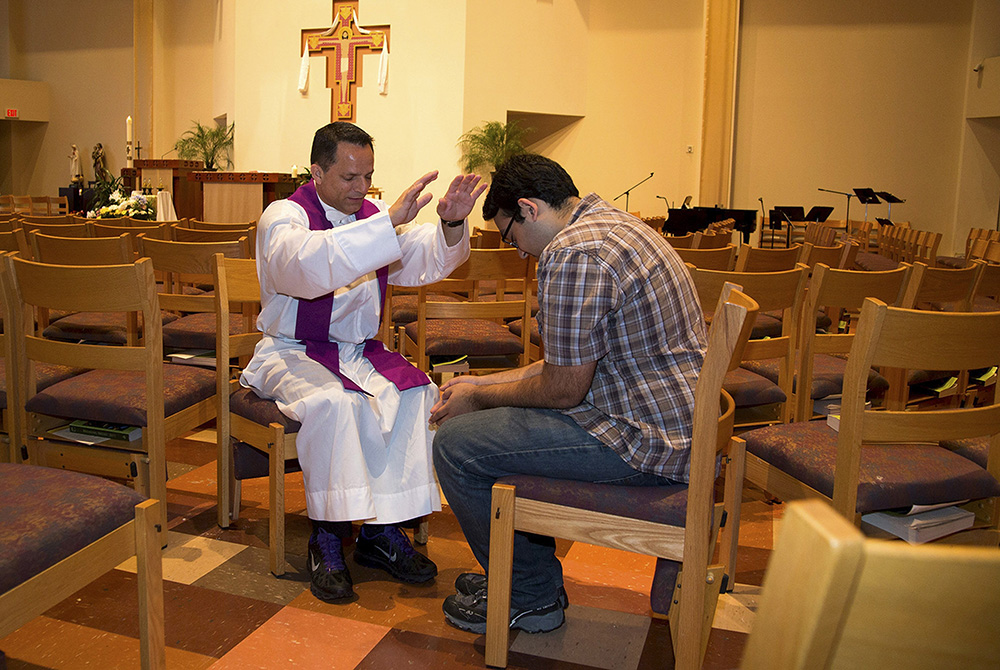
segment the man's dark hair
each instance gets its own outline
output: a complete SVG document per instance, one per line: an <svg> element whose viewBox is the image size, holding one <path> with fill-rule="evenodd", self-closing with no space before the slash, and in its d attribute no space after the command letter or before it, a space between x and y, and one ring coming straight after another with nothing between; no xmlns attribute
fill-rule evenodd
<svg viewBox="0 0 1000 670"><path fill-rule="evenodd" d="M536 154L520 154L509 158L499 166L493 178L483 206L483 218L488 221L493 219L500 209L508 216L518 210L517 204L518 198L533 198L541 200L554 209L560 209L570 197L579 197L579 192L568 173L555 161Z"/></svg>
<svg viewBox="0 0 1000 670"><path fill-rule="evenodd" d="M373 149L373 138L366 132L354 124L338 121L325 126L316 131L312 146L310 160L312 164L318 164L324 171L336 161L338 145L343 142Z"/></svg>

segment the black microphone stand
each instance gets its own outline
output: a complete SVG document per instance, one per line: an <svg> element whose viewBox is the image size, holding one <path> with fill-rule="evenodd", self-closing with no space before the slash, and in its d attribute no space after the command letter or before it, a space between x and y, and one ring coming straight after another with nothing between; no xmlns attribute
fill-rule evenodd
<svg viewBox="0 0 1000 670"><path fill-rule="evenodd" d="M627 212L629 208L628 204L630 191L635 189L638 186L647 181L652 177L654 173L652 171L649 176L634 185L615 198L614 199L615 202L623 196L627 197L626 198L626 204L625 211Z"/></svg>
<svg viewBox="0 0 1000 670"><path fill-rule="evenodd" d="M818 188L818 191L833 193L847 196L847 206L845 220L849 229L850 225L850 220L849 216L850 204L851 199L855 194L847 192L843 192L839 191L821 188Z"/></svg>

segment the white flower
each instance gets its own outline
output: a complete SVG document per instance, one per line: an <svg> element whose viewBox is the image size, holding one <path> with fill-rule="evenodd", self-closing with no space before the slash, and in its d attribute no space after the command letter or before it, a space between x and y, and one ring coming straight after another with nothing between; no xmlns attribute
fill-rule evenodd
<svg viewBox="0 0 1000 670"><path fill-rule="evenodd" d="M123 198L121 193L119 190L115 190L110 196L110 200L114 202L120 202Z"/></svg>

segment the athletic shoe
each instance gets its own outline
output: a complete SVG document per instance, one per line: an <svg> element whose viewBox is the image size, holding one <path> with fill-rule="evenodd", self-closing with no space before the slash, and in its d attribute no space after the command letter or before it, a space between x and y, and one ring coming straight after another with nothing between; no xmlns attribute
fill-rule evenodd
<svg viewBox="0 0 1000 670"><path fill-rule="evenodd" d="M308 543L308 562L307 567L310 578L310 590L318 599L328 602L340 601L355 596L352 586L353 582L345 562L340 537L319 528L314 528Z"/></svg>
<svg viewBox="0 0 1000 670"><path fill-rule="evenodd" d="M456 578L455 585L456 590L459 595L472 595L481 591L485 593L487 589L488 584L486 576L478 573L462 573ZM563 610L568 609L568 597L562 584L558 590L557 595L559 604Z"/></svg>
<svg viewBox="0 0 1000 670"><path fill-rule="evenodd" d="M444 600L442 608L448 623L460 629L479 634L486 634L487 599L485 590L476 593L467 595L458 594L449 596ZM548 632L560 627L565 622L565 615L558 599L545 606L526 609L510 608L510 628L523 630L529 633Z"/></svg>
<svg viewBox="0 0 1000 670"><path fill-rule="evenodd" d="M408 583L421 583L432 579L437 573L437 567L431 560L414 550L406 534L396 526L386 525L376 534L369 537L363 525L358 537L354 553L354 560L364 566L383 569L395 578Z"/></svg>

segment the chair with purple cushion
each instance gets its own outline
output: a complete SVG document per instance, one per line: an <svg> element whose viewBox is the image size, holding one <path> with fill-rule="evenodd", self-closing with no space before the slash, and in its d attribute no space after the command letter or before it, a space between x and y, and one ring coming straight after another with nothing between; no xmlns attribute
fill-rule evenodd
<svg viewBox="0 0 1000 670"><path fill-rule="evenodd" d="M635 487L562 481L539 476L516 476L501 478L493 487L487 604L486 665L505 667L507 662L513 543L515 530L590 543L659 557L651 600L654 612L669 615L676 668L701 667L725 566L710 565L723 507L714 503L714 485L719 455L732 434L733 401L721 388L726 372L737 366L750 333L757 304L744 294L733 289L715 311L707 351L696 387L689 484L659 487ZM678 574L677 567L682 560L684 569Z"/></svg>
<svg viewBox="0 0 1000 670"><path fill-rule="evenodd" d="M130 557L137 556L139 616L139 658L142 669L165 667L161 546L165 530L161 520L161 504L119 484L88 475L37 466L0 463L0 581L0 638L11 633Z"/></svg>
<svg viewBox="0 0 1000 670"><path fill-rule="evenodd" d="M867 380L871 367L946 369L969 369L997 364L1000 359L1000 313L943 313L896 308L869 297L863 306L847 368L838 431L826 422L802 422L750 431L732 440L730 472L738 482L743 477L782 499L822 498L831 502L838 513L857 526L864 513L971 500L964 506L977 514L973 528L948 537L953 541L997 546L1000 538L1000 404L971 408L911 411L865 409ZM972 438L985 438L989 445L984 466L955 452Z"/></svg>
<svg viewBox="0 0 1000 670"><path fill-rule="evenodd" d="M17 447L26 450L30 463L72 469L134 481L138 491L159 500L166 500L165 443L215 418L215 372L203 368L163 363L159 305L151 260L143 259L128 265L78 266L48 265L7 256L8 303L23 307L14 311L9 336L13 338L19 372L18 402L16 407L21 433ZM146 325L140 343L113 347L44 339L35 333L31 312L38 308L101 312L137 313ZM99 444L86 444L59 434L74 419L140 428L132 440L114 439ZM84 372L40 390L37 380L37 368L42 363L88 369ZM166 522L164 505L162 522Z"/></svg>
<svg viewBox="0 0 1000 670"><path fill-rule="evenodd" d="M522 366L528 363L530 344L529 332L525 331L518 338L506 326L504 319L522 319L530 322L531 290L510 295L506 294L504 281L517 281L523 288L529 275L529 261L512 248L501 249L472 249L469 258L446 279L418 289L417 320L404 326L400 339L400 353L411 358L419 369L431 373L430 356L458 357L464 355L469 357L471 367L480 372L488 372ZM473 284L472 296L477 295L476 282L496 281L496 292L490 299L449 302L434 300L434 293L451 291L451 286Z"/></svg>

